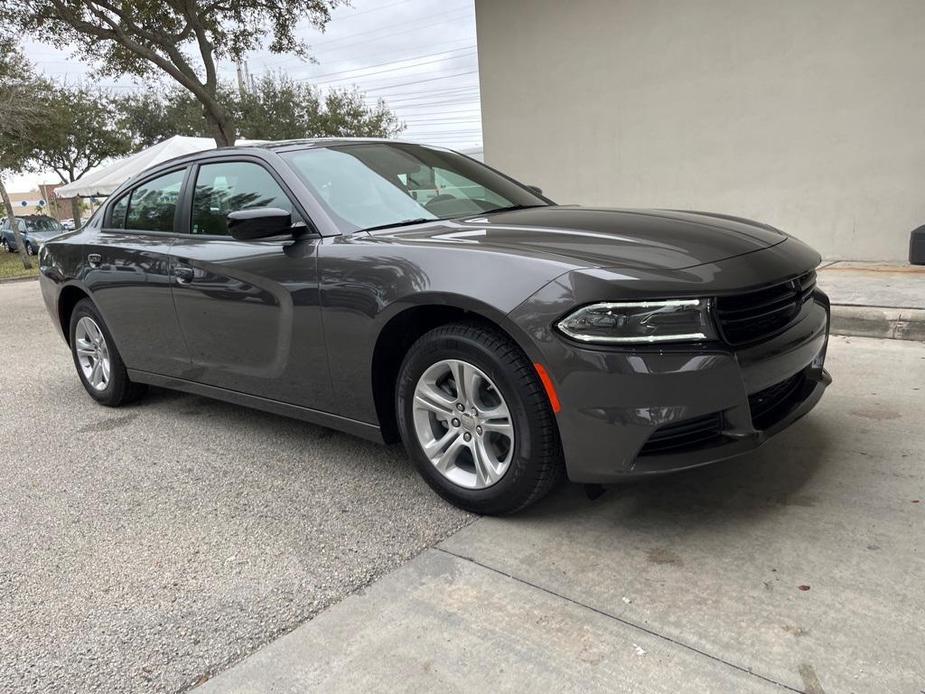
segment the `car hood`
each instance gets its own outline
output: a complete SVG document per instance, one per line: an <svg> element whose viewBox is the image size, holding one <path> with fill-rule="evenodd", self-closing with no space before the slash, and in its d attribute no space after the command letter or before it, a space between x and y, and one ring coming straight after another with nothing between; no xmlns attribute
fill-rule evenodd
<svg viewBox="0 0 925 694"><path fill-rule="evenodd" d="M771 247L788 239L787 235L769 226L731 216L691 211L618 209L565 206L546 206L488 214L461 220L442 220L371 233L376 237L385 236L404 243L440 243L474 245L483 248L562 259L587 267L633 267L643 269L682 269L715 262Z"/></svg>

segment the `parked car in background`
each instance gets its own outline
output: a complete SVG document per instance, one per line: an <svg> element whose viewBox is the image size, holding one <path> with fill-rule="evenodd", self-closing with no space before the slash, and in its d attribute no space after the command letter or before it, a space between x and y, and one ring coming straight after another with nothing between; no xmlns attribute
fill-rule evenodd
<svg viewBox="0 0 925 694"><path fill-rule="evenodd" d="M74 230L75 226L73 218L67 218L62 220L61 221L62 227L66 230Z"/></svg>
<svg viewBox="0 0 925 694"><path fill-rule="evenodd" d="M752 450L811 410L831 380L824 368L830 302L814 281L820 255L797 239L765 224L720 214L672 210L622 210L557 205L537 190L450 150L388 141L319 139L205 151L164 162L123 184L85 226L42 247L40 284L51 318L69 344L78 377L93 400L115 407L141 396L145 383L183 390L329 426L379 441L402 440L421 475L439 494L465 509L493 514L517 511L541 498L564 475L583 483L615 482L704 465Z"/></svg>
<svg viewBox="0 0 925 694"><path fill-rule="evenodd" d="M52 217L45 215L29 215L17 218L21 237L29 255L34 255L38 253L40 246L50 239L66 231L62 224ZM9 219L5 217L0 224L0 249L10 252L17 252L18 248L14 233L9 223Z"/></svg>

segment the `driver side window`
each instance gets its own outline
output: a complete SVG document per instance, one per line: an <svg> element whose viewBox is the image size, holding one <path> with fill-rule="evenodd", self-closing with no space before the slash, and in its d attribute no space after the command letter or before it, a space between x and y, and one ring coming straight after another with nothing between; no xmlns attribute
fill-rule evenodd
<svg viewBox="0 0 925 694"><path fill-rule="evenodd" d="M289 198L269 172L258 164L251 162L222 162L199 166L193 198L191 232L195 235L228 235L227 215L231 212L247 209L267 207L278 208L288 211L293 217L293 223L297 222L295 210Z"/></svg>

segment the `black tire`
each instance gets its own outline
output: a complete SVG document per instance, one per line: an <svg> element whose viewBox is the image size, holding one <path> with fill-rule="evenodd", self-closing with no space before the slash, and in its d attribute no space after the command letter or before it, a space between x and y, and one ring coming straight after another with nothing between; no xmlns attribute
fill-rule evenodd
<svg viewBox="0 0 925 694"><path fill-rule="evenodd" d="M82 299L77 303L72 311L69 328L69 339L72 356L78 375L88 394L100 404L111 407L118 407L135 401L145 393L146 385L133 383L129 378L123 361L109 330L94 304L88 299ZM95 322L104 336L108 349L110 365L110 377L105 389L98 390L91 385L84 373L78 359L76 333L78 323L82 317L89 317Z"/></svg>
<svg viewBox="0 0 925 694"><path fill-rule="evenodd" d="M510 338L493 327L477 323L462 323L441 326L425 334L411 346L399 370L396 392L396 410L399 429L406 449L425 481L442 497L456 506L479 514L494 515L510 514L523 509L544 497L564 477L564 465L557 425L546 393L530 360ZM455 484L438 471L426 456L416 434L413 415L413 399L418 380L427 369L444 359L460 359L477 367L493 381L508 407L514 427L514 452L509 466L499 481L483 489L470 489Z"/></svg>

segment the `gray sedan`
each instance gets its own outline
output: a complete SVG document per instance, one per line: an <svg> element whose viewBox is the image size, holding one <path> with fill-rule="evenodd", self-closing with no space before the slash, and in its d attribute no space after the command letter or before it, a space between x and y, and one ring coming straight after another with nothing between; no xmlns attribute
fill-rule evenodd
<svg viewBox="0 0 925 694"><path fill-rule="evenodd" d="M831 380L825 369L829 300L814 284L818 254L793 237L762 223L706 212L590 208L558 205L535 189L453 151L387 141L317 139L202 152L160 164L117 190L84 228L47 243L41 252L41 286L52 319L71 348L77 373L91 397L103 405L122 406L142 395L147 384L193 392L333 427L378 441L402 441L426 481L443 497L466 509L491 514L515 512L538 500L564 475L577 482L603 483L694 467L750 451L812 409Z"/></svg>

